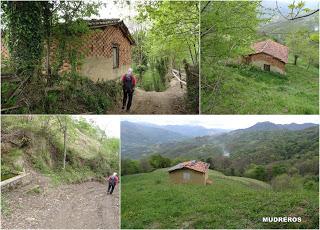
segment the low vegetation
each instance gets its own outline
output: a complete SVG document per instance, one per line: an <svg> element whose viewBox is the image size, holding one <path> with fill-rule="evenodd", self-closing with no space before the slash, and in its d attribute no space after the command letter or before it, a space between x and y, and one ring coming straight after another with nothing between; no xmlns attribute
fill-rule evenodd
<svg viewBox="0 0 320 230"><path fill-rule="evenodd" d="M215 1L201 2L201 112L207 114L319 114L319 101L319 56L319 38L317 30L319 26L317 9L307 9L305 1L285 3L280 9L275 7L266 7L264 1L233 1L225 2ZM286 76L261 70L248 65L240 65L242 57L252 54L252 45L259 41L267 40L268 38L288 47L289 51L289 59L286 65ZM286 19L281 13L282 9L291 12ZM306 11L315 13L300 18ZM239 9L235 13L234 9Z"/></svg>
<svg viewBox="0 0 320 230"><path fill-rule="evenodd" d="M2 107L4 108L3 113L8 114L12 113L14 114L35 113L40 114L44 113L49 114L83 114L88 113L103 114L107 111L113 108L121 96L121 87L119 82L115 81L108 81L94 82L86 77L80 76L76 73L70 73L63 76L57 76L52 87L39 89L37 85L28 85L29 94L25 97L21 97L21 95L14 95L19 89L20 83L8 81L1 84ZM25 103L25 100L29 100L33 103ZM40 98L39 94L43 94Z"/></svg>
<svg viewBox="0 0 320 230"><path fill-rule="evenodd" d="M317 114L319 109L318 104L319 97L318 93L319 89L318 73L319 69L314 67L306 68L306 66L296 66L288 63L286 68L287 74L286 76L270 72L266 72L250 66L203 66L202 72L205 77L202 86L202 113L227 114L246 114L250 113L259 114Z"/></svg>
<svg viewBox="0 0 320 230"><path fill-rule="evenodd" d="M149 173L139 174L122 177L122 200L121 211L122 215L121 228L203 228L201 229L214 228L318 228L318 195L316 191L301 189L278 191L271 189L269 185L263 182L251 179L249 183L247 178L225 176L217 171L209 170L209 179L213 181L213 184L205 186L201 185L173 185L169 183L168 173L163 169ZM299 223L263 223L262 217L274 217L292 216L300 216L303 220Z"/></svg>
<svg viewBox="0 0 320 230"><path fill-rule="evenodd" d="M24 169L32 169L37 171L52 178L55 183L69 183L80 182L92 179L100 179L118 170L119 140L114 138L108 138L103 131L93 124L89 123L83 119L77 119L66 116L67 127L66 158L66 164L64 169L64 135L57 117L53 116L3 116L1 125L2 141L2 150L1 167L6 170L1 170L1 178L9 178L19 173Z"/></svg>

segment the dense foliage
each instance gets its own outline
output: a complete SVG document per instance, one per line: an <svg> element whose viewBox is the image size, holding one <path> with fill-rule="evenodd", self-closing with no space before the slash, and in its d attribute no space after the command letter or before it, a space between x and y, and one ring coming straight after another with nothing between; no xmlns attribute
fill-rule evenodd
<svg viewBox="0 0 320 230"><path fill-rule="evenodd" d="M44 27L42 24L42 17L43 3L34 1L26 2L19 2L10 1L6 2L1 2L1 7L4 12L4 21L7 28L6 33L8 44L8 48L16 71L24 75L29 76L33 74L37 67L39 67L43 49L43 33Z"/></svg>
<svg viewBox="0 0 320 230"><path fill-rule="evenodd" d="M2 166L1 174L2 178L7 178L16 175L24 169L28 170L31 167L43 174L48 175L58 182L75 182L93 178L100 178L110 174L115 171L119 170L119 140L114 138L107 137L104 131L94 124L87 121L82 118L78 119L70 116L3 116L1 124L2 141L1 143L2 149L1 168ZM62 131L61 121L67 127L66 138L66 146L64 145L64 135ZM63 169L64 147L66 147L66 165L65 169Z"/></svg>
<svg viewBox="0 0 320 230"><path fill-rule="evenodd" d="M114 82L102 82L95 83L83 76L79 76L77 72L86 51L80 51L79 47L83 46L83 37L88 35L90 31L84 19L97 14L102 2L66 1L18 2L2 2L1 7L3 11L3 29L6 36L5 42L9 48L10 58L1 64L2 70L8 74L16 75L17 79L5 82L1 85L2 91L2 107L5 108L5 113L84 113L89 112L104 113L118 101L120 87ZM67 61L71 66L71 71L67 72L61 72L62 67Z"/></svg>

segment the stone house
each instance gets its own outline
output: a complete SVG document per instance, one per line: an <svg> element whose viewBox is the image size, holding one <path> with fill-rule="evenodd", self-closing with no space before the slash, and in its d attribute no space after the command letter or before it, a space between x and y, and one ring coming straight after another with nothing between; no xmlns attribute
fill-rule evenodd
<svg viewBox="0 0 320 230"><path fill-rule="evenodd" d="M244 57L243 58L243 62L247 64L251 64L260 68L263 70L268 71L277 72L281 74L286 74L285 71L285 66L288 62L288 47L276 42L269 39L264 41L258 42L253 45L252 48L254 51L250 54Z"/></svg>
<svg viewBox="0 0 320 230"><path fill-rule="evenodd" d="M168 169L170 181L173 183L178 184L201 184L205 185L209 182L208 178L208 174L209 164L201 161L192 160L192 161L183 162L176 165Z"/></svg>

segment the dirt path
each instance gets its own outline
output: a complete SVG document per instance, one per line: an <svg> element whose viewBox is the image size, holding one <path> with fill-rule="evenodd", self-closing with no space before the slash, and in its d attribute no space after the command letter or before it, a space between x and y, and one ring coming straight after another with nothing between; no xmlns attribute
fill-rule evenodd
<svg viewBox="0 0 320 230"><path fill-rule="evenodd" d="M44 192L37 194L27 194L22 188L11 191L4 194L6 202L9 207L9 213L5 215L1 215L2 228L14 229L18 228L25 229L29 228L52 229L104 229L108 228L115 229L119 228L119 198L118 185L112 195L107 195L106 189L106 185L98 182L86 182L80 184L62 185L55 187L50 186L44 189Z"/></svg>
<svg viewBox="0 0 320 230"><path fill-rule="evenodd" d="M186 90L185 84L181 90L180 84L178 80L173 77L170 82L169 88L165 91L161 92L150 91L148 92L141 89L137 87L134 93L132 105L131 110L129 114L183 114L185 113L184 102L184 97ZM108 111L109 114L128 114L126 111L121 110L121 101L118 105L113 111Z"/></svg>

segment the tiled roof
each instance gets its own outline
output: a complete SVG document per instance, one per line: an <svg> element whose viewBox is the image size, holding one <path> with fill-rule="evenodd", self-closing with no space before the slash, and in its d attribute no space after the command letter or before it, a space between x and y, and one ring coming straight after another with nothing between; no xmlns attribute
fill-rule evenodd
<svg viewBox="0 0 320 230"><path fill-rule="evenodd" d="M180 169L187 168L196 171L204 173L208 170L209 166L209 164L201 161L191 160L193 161L188 161L180 163L175 166L172 167L167 171L170 172Z"/></svg>
<svg viewBox="0 0 320 230"><path fill-rule="evenodd" d="M99 27L103 27L111 25L115 25L121 22L121 20L116 18L114 19L96 19L86 20L86 21L90 27L94 27L98 28Z"/></svg>
<svg viewBox="0 0 320 230"><path fill-rule="evenodd" d="M280 60L285 63L288 63L288 47L281 44L273 41L269 39L270 40L267 40L255 43L252 47L255 51L255 54L260 53L265 53L270 55Z"/></svg>
<svg viewBox="0 0 320 230"><path fill-rule="evenodd" d="M88 23L89 27L94 29L97 28L103 28L109 26L118 26L130 42L130 44L134 45L135 43L135 42L127 27L122 20L118 19L93 19L85 21Z"/></svg>

